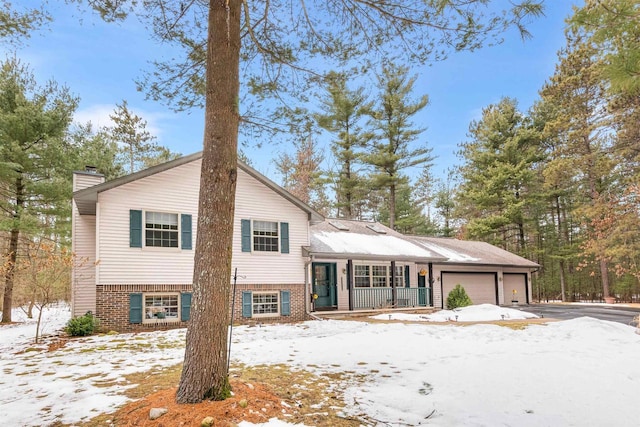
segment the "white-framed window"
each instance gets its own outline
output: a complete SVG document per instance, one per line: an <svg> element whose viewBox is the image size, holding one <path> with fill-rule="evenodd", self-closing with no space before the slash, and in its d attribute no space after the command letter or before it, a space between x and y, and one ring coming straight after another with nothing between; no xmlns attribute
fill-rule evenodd
<svg viewBox="0 0 640 427"><path fill-rule="evenodd" d="M395 268L395 287L405 287L404 272L404 266L400 265L396 265Z"/></svg>
<svg viewBox="0 0 640 427"><path fill-rule="evenodd" d="M278 222L253 220L253 224L252 231L253 251L266 252L279 252L279 233Z"/></svg>
<svg viewBox="0 0 640 427"><path fill-rule="evenodd" d="M255 317L262 317L279 316L280 310L279 292L252 292L252 315Z"/></svg>
<svg viewBox="0 0 640 427"><path fill-rule="evenodd" d="M155 293L143 294L143 306L144 314L143 323L177 322L180 318L180 304L179 306L180 297L179 293L157 294Z"/></svg>
<svg viewBox="0 0 640 427"><path fill-rule="evenodd" d="M387 265L373 265L371 270L372 272L372 287L387 287L389 282L388 280Z"/></svg>
<svg viewBox="0 0 640 427"><path fill-rule="evenodd" d="M391 270L390 266L384 265L360 265L356 264L354 267L354 286L359 288L370 287L391 287ZM395 287L405 287L404 276L404 265L396 265L395 270Z"/></svg>
<svg viewBox="0 0 640 427"><path fill-rule="evenodd" d="M355 287L370 287L370 266L366 265L354 265L354 281Z"/></svg>
<svg viewBox="0 0 640 427"><path fill-rule="evenodd" d="M175 213L144 211L145 247L178 248L179 236L179 215Z"/></svg>

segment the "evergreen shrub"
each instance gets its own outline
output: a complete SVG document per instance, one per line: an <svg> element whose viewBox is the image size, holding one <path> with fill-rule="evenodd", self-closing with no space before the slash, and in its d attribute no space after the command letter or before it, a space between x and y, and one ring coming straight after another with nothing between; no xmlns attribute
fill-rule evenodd
<svg viewBox="0 0 640 427"><path fill-rule="evenodd" d="M90 335L94 333L98 327L98 321L89 310L85 315L73 318L69 320L65 328L65 330L69 335L74 336L85 336Z"/></svg>
<svg viewBox="0 0 640 427"><path fill-rule="evenodd" d="M451 310L457 308L469 306L473 304L470 298L463 287L459 283L455 287L448 295L446 303L448 309Z"/></svg>

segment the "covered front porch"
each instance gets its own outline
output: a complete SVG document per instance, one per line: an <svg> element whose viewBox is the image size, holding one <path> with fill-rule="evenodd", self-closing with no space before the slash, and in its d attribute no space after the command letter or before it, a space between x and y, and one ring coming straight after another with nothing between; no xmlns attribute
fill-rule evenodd
<svg viewBox="0 0 640 427"><path fill-rule="evenodd" d="M308 282L310 297L310 310L315 312L334 311L350 311L409 308L424 308L433 306L433 290L434 281L432 263L447 259L436 252L421 247L411 242L399 233L381 224L350 220L336 219L313 225L310 246L304 250L309 259ZM425 268L418 268L417 264L424 264Z"/></svg>
<svg viewBox="0 0 640 427"><path fill-rule="evenodd" d="M360 310L375 310L391 308L417 308L433 306L432 276L430 277L431 268L418 270L414 262L389 262L347 259L349 260L322 260L311 263L310 285L311 303L311 311Z"/></svg>

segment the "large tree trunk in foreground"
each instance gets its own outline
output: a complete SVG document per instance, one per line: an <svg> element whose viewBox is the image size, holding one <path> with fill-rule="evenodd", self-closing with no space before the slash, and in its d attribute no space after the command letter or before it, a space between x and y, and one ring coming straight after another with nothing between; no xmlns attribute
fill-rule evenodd
<svg viewBox="0 0 640 427"><path fill-rule="evenodd" d="M239 85L240 20L241 0L210 0L206 78L205 132L200 183L199 208L191 317L187 332L184 366L176 398L178 403L194 403L205 399L222 400L230 395L227 367L227 354L233 226L237 172L237 141L239 118L238 107Z"/></svg>

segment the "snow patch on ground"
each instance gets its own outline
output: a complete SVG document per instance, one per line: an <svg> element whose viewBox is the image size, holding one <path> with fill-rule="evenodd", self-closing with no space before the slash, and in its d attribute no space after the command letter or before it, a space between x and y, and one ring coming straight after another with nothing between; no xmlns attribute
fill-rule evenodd
<svg viewBox="0 0 640 427"><path fill-rule="evenodd" d="M14 309L12 312L12 324L0 326L0 353L4 353L10 351L19 351L34 345L36 331L36 327L39 310L36 308L33 309L33 316L30 320L22 309ZM70 307L64 303L53 304L45 308L41 321L40 330L40 335L45 338L50 335L57 334L63 329L70 318Z"/></svg>
<svg viewBox="0 0 640 427"><path fill-rule="evenodd" d="M432 314L387 313L370 317L379 320L419 321L428 322L446 322L450 321L465 322L493 321L502 320L519 320L539 318L537 315L519 310L510 308L502 307L490 304L484 304L449 310L442 310Z"/></svg>
<svg viewBox="0 0 640 427"><path fill-rule="evenodd" d="M262 423L256 424L245 421L239 423L238 426L241 427L300 427L305 425L303 424L291 424L280 420L276 418L272 418L266 423Z"/></svg>

